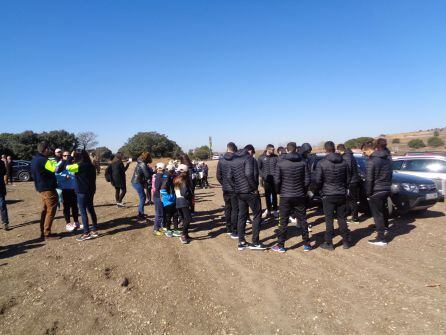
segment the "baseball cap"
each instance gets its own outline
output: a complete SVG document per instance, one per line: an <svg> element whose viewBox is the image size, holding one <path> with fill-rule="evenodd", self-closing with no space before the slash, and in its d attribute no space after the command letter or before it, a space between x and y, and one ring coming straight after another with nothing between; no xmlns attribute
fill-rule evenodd
<svg viewBox="0 0 446 335"><path fill-rule="evenodd" d="M173 164L168 164L166 168L167 168L168 171L172 171L175 170L175 165Z"/></svg>
<svg viewBox="0 0 446 335"><path fill-rule="evenodd" d="M59 148L58 147L55 151L55 153L62 153L62 150Z"/></svg>
<svg viewBox="0 0 446 335"><path fill-rule="evenodd" d="M161 162L160 162L156 164L156 169L165 169L165 164Z"/></svg>

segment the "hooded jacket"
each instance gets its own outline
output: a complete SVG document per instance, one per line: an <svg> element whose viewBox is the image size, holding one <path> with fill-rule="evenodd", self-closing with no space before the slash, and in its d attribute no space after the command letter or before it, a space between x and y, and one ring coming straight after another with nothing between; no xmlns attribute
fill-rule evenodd
<svg viewBox="0 0 446 335"><path fill-rule="evenodd" d="M0 161L0 196L5 196L6 194L6 187L4 181L4 177L7 173L6 166L5 168L5 164L1 159Z"/></svg>
<svg viewBox="0 0 446 335"><path fill-rule="evenodd" d="M216 179L218 180L218 181L222 186L223 193L224 192L234 192L233 186L230 180L229 179L229 173L230 165L232 164L235 154L231 152L226 152L222 158L221 157L217 165Z"/></svg>
<svg viewBox="0 0 446 335"><path fill-rule="evenodd" d="M270 176L274 176L274 174L278 160L278 156L274 154L270 155L262 154L258 159L258 167L260 172L260 176L261 176L263 180L267 180L269 175Z"/></svg>
<svg viewBox="0 0 446 335"><path fill-rule="evenodd" d="M138 160L131 181L132 184L146 184L147 182L152 176L148 167L143 161Z"/></svg>
<svg viewBox="0 0 446 335"><path fill-rule="evenodd" d="M277 192L283 197L303 197L306 195L308 187L310 183L310 174L307 166L303 160L301 154L295 153L290 153L284 154L278 162L275 170L274 181Z"/></svg>
<svg viewBox="0 0 446 335"><path fill-rule="evenodd" d="M392 177L393 169L392 162L389 157L390 157L388 152L384 150L377 150L367 159L366 166L366 174L365 183L366 195L370 196L377 192L390 191L392 182Z"/></svg>
<svg viewBox="0 0 446 335"><path fill-rule="evenodd" d="M319 189L322 196L334 196L341 195L345 196L351 179L349 167L345 160L343 160L341 155L337 153L329 153L325 158L320 161L317 165L315 173L315 181L318 189Z"/></svg>
<svg viewBox="0 0 446 335"><path fill-rule="evenodd" d="M346 149L345 153L341 157L345 160L349 167L351 176L350 184L357 183L361 181L359 176L358 169L358 164L355 158L351 149Z"/></svg>
<svg viewBox="0 0 446 335"><path fill-rule="evenodd" d="M56 166L57 164L55 160L50 159L38 152L32 159L31 164L31 171L32 177L34 181L35 187L38 192L51 191L55 190L57 186L56 176L55 178Z"/></svg>
<svg viewBox="0 0 446 335"><path fill-rule="evenodd" d="M256 160L250 155L246 149L243 149L234 154L234 158L229 170L229 177L230 182L234 189L235 193L250 193L254 192L258 190L259 182L259 174Z"/></svg>

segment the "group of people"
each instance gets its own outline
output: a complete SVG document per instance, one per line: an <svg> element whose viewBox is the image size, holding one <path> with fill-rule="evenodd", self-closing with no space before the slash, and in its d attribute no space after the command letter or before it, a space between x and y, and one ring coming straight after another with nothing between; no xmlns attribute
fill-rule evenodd
<svg viewBox="0 0 446 335"><path fill-rule="evenodd" d="M357 163L352 152L342 144L336 146L331 140L324 144L326 155L314 168L315 156L311 154L312 149L308 142L299 147L293 142L288 143L286 148L280 147L276 156L274 145L268 145L262 155L256 161L254 146L248 145L239 151L233 142L228 143L227 151L218 163L216 177L222 187L224 201L227 233L232 238L238 240L238 250L263 250L267 248L259 240L261 221L271 215L279 218L276 244L272 247L273 251L282 253L286 251L285 246L289 222L297 222L300 228L305 251L312 250L306 213L310 199L318 192L321 196L326 226L324 243L319 247L329 250L334 250L332 241L334 236L334 219L338 222L344 249L351 247L351 238L346 215L352 215L352 221L358 221L358 210L360 186L360 180ZM365 189L370 208L376 225L377 237L368 242L372 244L382 246L387 244L385 232L387 222L386 209L387 199L390 195L392 176L392 163L386 140L381 138L373 141L363 143L361 150L368 157L365 180ZM252 243L248 244L245 238L246 223L249 222L249 208L252 212ZM259 189L260 184L264 187L267 209L262 213ZM276 198L280 195L280 201Z"/></svg>

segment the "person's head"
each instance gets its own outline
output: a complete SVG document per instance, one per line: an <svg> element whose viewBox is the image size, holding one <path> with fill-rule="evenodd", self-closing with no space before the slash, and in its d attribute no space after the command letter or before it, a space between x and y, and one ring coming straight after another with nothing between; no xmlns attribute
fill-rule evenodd
<svg viewBox="0 0 446 335"><path fill-rule="evenodd" d="M244 149L248 151L249 155L254 156L255 154L255 150L253 146L254 145L249 144L245 146Z"/></svg>
<svg viewBox="0 0 446 335"><path fill-rule="evenodd" d="M235 153L237 151L237 147L235 143L231 142L230 141L227 145L227 152Z"/></svg>
<svg viewBox="0 0 446 335"><path fill-rule="evenodd" d="M308 143L303 143L301 147L302 152L306 154L307 155L309 155L312 151L312 146Z"/></svg>
<svg viewBox="0 0 446 335"><path fill-rule="evenodd" d="M143 152L138 158L138 160L145 163L146 164L148 164L152 162L152 160L151 156L149 152Z"/></svg>
<svg viewBox="0 0 446 335"><path fill-rule="evenodd" d="M123 155L122 152L117 152L114 157L115 160L121 160L123 159Z"/></svg>
<svg viewBox="0 0 446 335"><path fill-rule="evenodd" d="M292 153L296 152L297 148L297 146L295 142L289 142L286 149L288 153Z"/></svg>
<svg viewBox="0 0 446 335"><path fill-rule="evenodd" d="M166 167L166 169L171 175L175 173L175 165L173 164L168 164Z"/></svg>
<svg viewBox="0 0 446 335"><path fill-rule="evenodd" d="M160 162L156 164L156 172L159 173L163 173L165 168L165 164L161 162Z"/></svg>
<svg viewBox="0 0 446 335"><path fill-rule="evenodd" d="M8 162L12 161L12 157L11 156L7 156L7 161L10 161Z"/></svg>
<svg viewBox="0 0 446 335"><path fill-rule="evenodd" d="M68 160L70 157L70 153L68 151L64 151L62 155L62 159L64 160Z"/></svg>
<svg viewBox="0 0 446 335"><path fill-rule="evenodd" d="M346 152L346 148L344 144L338 144L337 147L337 149L340 154L344 154Z"/></svg>
<svg viewBox="0 0 446 335"><path fill-rule="evenodd" d="M274 145L270 144L269 143L266 147L265 152L265 154L269 156L270 155L274 154L275 149Z"/></svg>
<svg viewBox="0 0 446 335"><path fill-rule="evenodd" d="M82 151L76 151L74 155L74 159L76 163L90 163L91 165L91 161L89 153L85 150L80 150Z"/></svg>
<svg viewBox="0 0 446 335"><path fill-rule="evenodd" d="M49 156L50 155L52 151L48 142L44 141L38 143L37 148L37 152L45 156Z"/></svg>
<svg viewBox="0 0 446 335"><path fill-rule="evenodd" d="M62 158L62 155L63 151L59 148L58 147L55 151L55 156L59 158Z"/></svg>
<svg viewBox="0 0 446 335"><path fill-rule="evenodd" d="M335 151L335 146L334 142L330 141L326 141L328 142L325 142L324 147L326 153L334 153Z"/></svg>
<svg viewBox="0 0 446 335"><path fill-rule="evenodd" d="M180 163L183 164L187 165L190 169L193 166L192 162L188 155L186 154L182 154L180 157Z"/></svg>
<svg viewBox="0 0 446 335"><path fill-rule="evenodd" d="M1 157L2 160L6 160L6 155L4 154L2 154Z"/></svg>
<svg viewBox="0 0 446 335"><path fill-rule="evenodd" d="M375 149L378 150L386 150L387 148L387 140L384 138L378 138L375 142Z"/></svg>
<svg viewBox="0 0 446 335"><path fill-rule="evenodd" d="M90 153L91 158L95 158L96 156L97 155L93 152Z"/></svg>
<svg viewBox="0 0 446 335"><path fill-rule="evenodd" d="M367 141L362 144L361 149L364 155L366 156L370 156L374 151L374 145L373 141Z"/></svg>
<svg viewBox="0 0 446 335"><path fill-rule="evenodd" d="M279 146L277 149L278 154L281 155L285 153L286 153L286 149L282 146Z"/></svg>

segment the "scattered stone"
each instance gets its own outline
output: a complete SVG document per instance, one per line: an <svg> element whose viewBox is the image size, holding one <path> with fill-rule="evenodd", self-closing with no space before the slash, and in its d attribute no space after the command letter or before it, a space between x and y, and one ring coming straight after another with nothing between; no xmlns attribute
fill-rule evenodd
<svg viewBox="0 0 446 335"><path fill-rule="evenodd" d="M129 282L128 278L125 277L121 280L120 285L123 287L127 287L129 284Z"/></svg>

